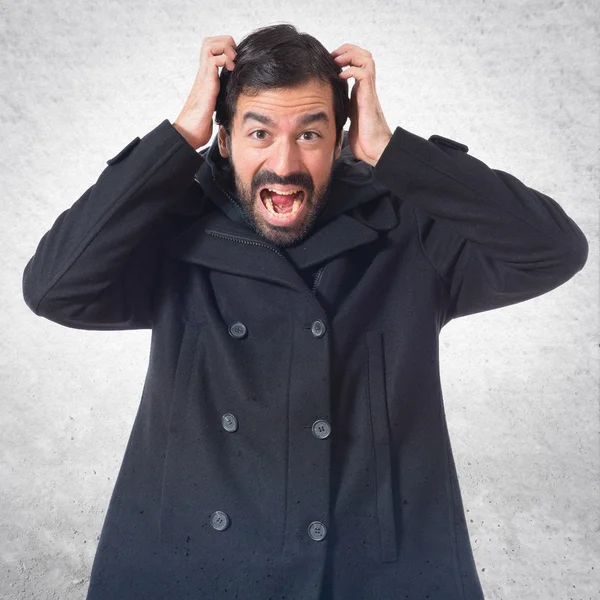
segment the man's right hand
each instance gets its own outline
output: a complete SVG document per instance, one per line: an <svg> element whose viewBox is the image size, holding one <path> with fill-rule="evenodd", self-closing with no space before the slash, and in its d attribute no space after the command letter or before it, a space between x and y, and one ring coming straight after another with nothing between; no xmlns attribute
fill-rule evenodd
<svg viewBox="0 0 600 600"><path fill-rule="evenodd" d="M198 72L191 90L182 110L173 125L177 130L196 150L209 142L212 135L213 125L213 114L215 110L217 97L220 89L220 84L218 67L225 67L232 71L235 66L234 61L237 55L235 41L230 35L206 37L203 41L200 56L200 63Z"/></svg>

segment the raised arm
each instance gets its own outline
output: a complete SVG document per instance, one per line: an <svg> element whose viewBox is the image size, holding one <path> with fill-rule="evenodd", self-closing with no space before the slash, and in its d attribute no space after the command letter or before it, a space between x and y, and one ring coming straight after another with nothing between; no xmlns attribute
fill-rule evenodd
<svg viewBox="0 0 600 600"><path fill-rule="evenodd" d="M583 268L588 256L588 242L582 231L553 198L528 187L511 174L492 169L468 154L466 146L440 136L432 136L429 141L398 127L374 168L375 177L400 198L409 202L414 208L423 251L446 285L449 296L446 320L512 304L538 296L561 285Z"/></svg>
<svg viewBox="0 0 600 600"><path fill-rule="evenodd" d="M70 208L61 213L40 241L34 254L25 267L22 282L24 300L35 314L68 327L83 329L106 330L151 328L159 273L162 244L170 232L166 213L193 183L193 176L204 160L196 150L209 141L212 133L212 119L219 90L219 67L234 68L235 43L230 36L217 36L204 39L200 55L200 66L190 94L179 116L173 124L166 119L141 139L137 137L110 160L98 179Z"/></svg>
<svg viewBox="0 0 600 600"><path fill-rule="evenodd" d="M338 65L347 69L339 74L344 79L354 78L350 104L349 144L355 157L371 165L374 177L400 199L413 205L422 250L444 283L448 294L445 320L516 303L545 293L565 282L584 267L588 253L588 243L582 231L553 199L528 187L511 175L488 167L482 162L468 155L466 146L438 135L427 140L398 127L392 132L385 118L377 95L375 63L370 52L352 44L344 44L331 53Z"/></svg>
<svg viewBox="0 0 600 600"><path fill-rule="evenodd" d="M108 330L150 328L154 285L158 274L158 263L161 241L167 234L168 222L161 217L169 207L190 185L202 159L166 119L142 139L136 138L112 159L97 181L71 207L60 214L48 232L42 237L34 254L25 267L22 280L24 300L34 313L64 326L83 329Z"/></svg>

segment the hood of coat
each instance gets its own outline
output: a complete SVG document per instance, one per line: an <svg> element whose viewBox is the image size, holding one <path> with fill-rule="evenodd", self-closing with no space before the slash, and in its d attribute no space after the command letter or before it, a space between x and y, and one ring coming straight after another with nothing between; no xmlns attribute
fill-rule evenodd
<svg viewBox="0 0 600 600"><path fill-rule="evenodd" d="M340 157L335 161L327 201L311 233L296 246L283 249L276 247L254 231L246 221L242 211L236 200L229 161L219 155L217 135L210 146L199 153L204 159L194 178L196 189L185 195L170 211L184 218L187 225L169 242L168 253L179 259L223 271L281 282L285 281L299 290L306 286L297 274L282 263L281 256L285 256L300 269L312 268L342 255L353 249L376 242L382 233L397 227L399 219L392 203L390 190L374 178L373 167L354 157L348 144L348 135L345 130Z"/></svg>

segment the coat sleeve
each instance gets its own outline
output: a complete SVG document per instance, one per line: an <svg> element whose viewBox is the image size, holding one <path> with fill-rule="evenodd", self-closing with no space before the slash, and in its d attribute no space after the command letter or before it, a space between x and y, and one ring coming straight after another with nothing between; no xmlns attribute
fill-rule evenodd
<svg viewBox="0 0 600 600"><path fill-rule="evenodd" d="M117 330L151 328L153 307L158 275L161 244L169 229L165 213L193 182L193 176L204 160L166 119L142 138L137 137L112 158L95 183L69 208L60 214L50 229L42 237L34 254L25 266L22 279L23 296L26 303L35 314L67 327L91 330Z"/></svg>
<svg viewBox="0 0 600 600"><path fill-rule="evenodd" d="M411 204L418 227L419 241L424 253L443 282L449 298L444 322L462 316L514 304L543 294L561 285L583 268L588 256L588 242L582 231L553 199L525 185L508 173L492 169L468 154L466 146L438 135L426 140L398 127L372 171L375 177L397 197Z"/></svg>

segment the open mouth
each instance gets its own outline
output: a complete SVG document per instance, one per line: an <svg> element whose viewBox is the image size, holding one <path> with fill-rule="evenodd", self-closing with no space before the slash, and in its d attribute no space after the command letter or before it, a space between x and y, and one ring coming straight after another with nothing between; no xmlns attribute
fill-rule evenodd
<svg viewBox="0 0 600 600"><path fill-rule="evenodd" d="M260 197L263 204L270 215L276 218L287 220L294 217L300 210L304 203L306 195L304 190L286 192L275 189L263 188L260 192Z"/></svg>

